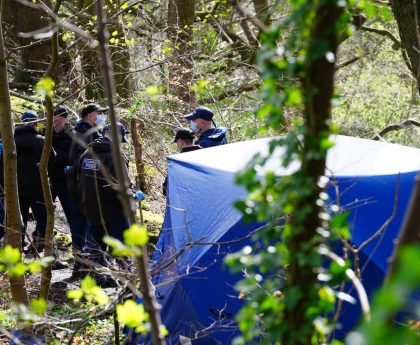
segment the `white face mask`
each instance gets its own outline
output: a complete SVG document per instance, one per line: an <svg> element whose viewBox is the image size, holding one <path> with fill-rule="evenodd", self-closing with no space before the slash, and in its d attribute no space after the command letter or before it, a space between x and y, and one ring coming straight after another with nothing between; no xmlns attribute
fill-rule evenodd
<svg viewBox="0 0 420 345"><path fill-rule="evenodd" d="M191 122L191 125L190 126L192 131L195 133L199 132L200 128L198 126L195 122Z"/></svg>
<svg viewBox="0 0 420 345"><path fill-rule="evenodd" d="M100 114L96 115L96 118L95 122L97 126L102 128L103 127L105 126L105 115L103 114Z"/></svg>

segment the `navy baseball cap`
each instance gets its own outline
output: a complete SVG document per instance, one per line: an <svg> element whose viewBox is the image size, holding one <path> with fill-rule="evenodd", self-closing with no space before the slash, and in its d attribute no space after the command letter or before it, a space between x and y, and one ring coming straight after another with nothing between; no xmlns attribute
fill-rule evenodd
<svg viewBox="0 0 420 345"><path fill-rule="evenodd" d="M67 118L68 116L67 108L66 107L62 105L58 105L55 109L54 112L54 116L60 116L64 118Z"/></svg>
<svg viewBox="0 0 420 345"><path fill-rule="evenodd" d="M119 128L122 140L123 143L127 143L127 141L126 134L128 133L124 125L119 122L116 122L117 127ZM106 133L107 132L111 130L111 125L109 124L103 128L102 134L105 135Z"/></svg>
<svg viewBox="0 0 420 345"><path fill-rule="evenodd" d="M193 140L195 137L193 132L189 129L185 128L182 128L178 130L175 136L173 143L174 143L179 139Z"/></svg>
<svg viewBox="0 0 420 345"><path fill-rule="evenodd" d="M212 111L209 108L205 107L197 107L193 112L184 116L185 119L190 121L193 120L200 118L209 121L211 121L214 115Z"/></svg>
<svg viewBox="0 0 420 345"><path fill-rule="evenodd" d="M25 112L21 115L20 120L22 122L27 122L34 121L38 120L38 116L36 112L31 110L25 110Z"/></svg>
<svg viewBox="0 0 420 345"><path fill-rule="evenodd" d="M81 109L80 113L80 117L83 118L87 116L89 114L94 111L103 112L108 110L108 108L104 107L101 106L95 103L90 103L85 106L85 107Z"/></svg>

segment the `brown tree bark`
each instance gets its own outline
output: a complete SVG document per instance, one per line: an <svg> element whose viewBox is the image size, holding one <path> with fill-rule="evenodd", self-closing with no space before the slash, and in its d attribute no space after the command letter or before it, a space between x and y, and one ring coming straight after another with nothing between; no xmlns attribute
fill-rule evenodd
<svg viewBox="0 0 420 345"><path fill-rule="evenodd" d="M115 82L113 76L113 68L108 44L109 34L105 27L106 18L103 8L103 0L97 0L98 24L99 51L101 56L101 66L103 74L103 81L109 107L109 115L111 127L112 145L112 156L118 183L118 196L124 211L126 217L130 225L135 224L135 215L131 207L129 188L129 184L123 172L123 162L121 158L121 150L119 142L115 111L116 99ZM161 331L162 324L159 311L160 307L156 300L148 275L148 266L147 249L144 244L141 248L143 255L137 258L137 263L140 280L140 287L145 308L149 316L151 327L151 336L155 345L165 345L165 341L164 336Z"/></svg>
<svg viewBox="0 0 420 345"><path fill-rule="evenodd" d="M317 283L317 273L313 268L313 263L300 259L314 254L319 244L316 229L326 226L319 215L323 212L322 207L316 202L322 189L318 182L325 172L326 155L314 155L313 152L322 152L321 141L329 132L328 128L331 117L331 100L333 93L335 62L326 58L326 53L332 53L335 59L338 45L338 32L336 32L336 24L344 9L333 3L324 2L316 9L315 18L310 31L309 44L306 60L302 72L302 93L305 97L304 106L305 133L302 154L302 166L297 178L302 175L302 188L307 188L308 192L294 203L295 210L290 217L290 221L293 231L285 244L289 249L290 261L287 271L285 297L290 293L294 306L285 308L283 320L288 326L287 331L282 334L281 343L292 345L311 345L313 340L308 332L303 336L302 326L313 324L307 311L314 305L310 304L319 297L315 295L317 291L314 287ZM325 50L324 54L316 53L319 48L320 41ZM300 295L294 294L295 287L299 287ZM309 209L308 205L313 205Z"/></svg>
<svg viewBox="0 0 420 345"><path fill-rule="evenodd" d="M418 90L420 94L420 0L390 0L391 7L398 25L399 34L401 39L402 47L407 54L412 72L417 82Z"/></svg>
<svg viewBox="0 0 420 345"><path fill-rule="evenodd" d="M30 7L13 0L5 0L4 7L4 19L9 29L6 32L8 45L9 49L26 46L38 40L37 39L20 37L18 33L30 33L49 26L51 22L49 17L42 9ZM14 82L18 83L26 87L33 85L44 75L48 67L51 56L51 41L48 39L43 40L34 47L32 46L17 50L16 56L18 63L14 67ZM51 0L43 1L47 6L51 7Z"/></svg>
<svg viewBox="0 0 420 345"><path fill-rule="evenodd" d="M270 20L270 16L268 15L268 11L270 7L269 1L267 0L253 0L253 3L256 14L258 19L265 24L268 25Z"/></svg>
<svg viewBox="0 0 420 345"><path fill-rule="evenodd" d="M96 49L92 49L84 42L79 43L79 49L81 61L81 66L84 82L87 85L85 89L85 99L93 101L100 101L105 99L105 94L104 89L100 81L101 72L100 67L100 58ZM82 27L90 31L94 29L93 25L89 25L90 20L97 15L95 3L97 2L93 0L80 0L78 3L78 10L81 15L79 15L79 22Z"/></svg>
<svg viewBox="0 0 420 345"><path fill-rule="evenodd" d="M142 144L139 138L137 126L137 120L133 117L130 124L132 141L134 147L135 159L137 174L136 183L136 187L147 194L148 190L145 179L145 171L144 166L143 153L142 155L143 149Z"/></svg>
<svg viewBox="0 0 420 345"><path fill-rule="evenodd" d="M417 82L418 90L420 94L420 0L391 0L390 2L398 27L402 45L409 59L409 66ZM418 215L420 208L420 173L416 178L408 209L392 256L390 260L390 264L385 283L386 286L398 268L398 256L402 247L407 244L420 244L420 219Z"/></svg>
<svg viewBox="0 0 420 345"><path fill-rule="evenodd" d="M8 83L8 76L7 63L5 57L5 51L3 39L3 22L1 22L0 29L0 128L3 146L3 160L5 203L5 212L7 212L6 223L7 243L15 248L22 250L22 233L23 225L20 212L17 183L17 154L14 140L10 98ZM28 304L28 296L26 288L24 276L16 278L14 277L9 277L13 302ZM3 10L5 0L2 0L0 10L0 18L2 18Z"/></svg>
<svg viewBox="0 0 420 345"><path fill-rule="evenodd" d="M397 241L395 245L393 254L389 261L389 268L385 282L386 286L393 275L394 275L397 270L399 253L404 245L415 244L420 244L420 217L418 216L420 209L420 174L418 174L415 179L415 183L410 200L407 212L405 216L403 224Z"/></svg>
<svg viewBox="0 0 420 345"><path fill-rule="evenodd" d="M130 100L134 87L133 80L133 76L130 72L132 65L128 44L125 44L126 34L122 15L121 14L109 20L109 32L117 32L117 35L113 36L114 39L118 39L118 43L111 43L110 50L114 68L117 95L123 100L130 102ZM111 9L113 2L108 0L107 3ZM117 0L117 8L121 5L121 1Z"/></svg>
<svg viewBox="0 0 420 345"><path fill-rule="evenodd" d="M44 257L49 257L53 256L54 225L55 208L52 197L48 176L48 163L51 155L52 145L53 117L53 105L50 97L46 95L45 100L46 111L47 115L45 139L40 162L39 167L42 187L44 200L47 213L47 219L45 236L44 241L45 241L44 248ZM41 276L40 297L41 297L47 300L52 276L51 266L43 267Z"/></svg>
<svg viewBox="0 0 420 345"><path fill-rule="evenodd" d="M192 42L193 38L192 26L194 22L195 14L195 0L169 0L168 7L168 29L167 34L171 44L173 56L178 58L173 59L169 65L169 92L178 97L182 102L182 111L191 109L195 104L195 94L190 88L193 82L194 75L193 60L192 55L187 55L193 51L193 46Z"/></svg>
<svg viewBox="0 0 420 345"><path fill-rule="evenodd" d="M53 252L55 209L48 177L48 166L51 155L52 147L53 121L53 107L52 100L50 95L46 95L44 102L46 109L46 118L45 139L39 166L40 175L44 200L47 213L47 219L44 243L44 257L53 256ZM49 291L52 275L51 268L53 267L49 266L47 267L43 267L41 275L40 296L46 300L48 300ZM58 33L54 33L51 41L52 45L51 60L46 73L47 77L52 78L56 68L58 60ZM54 7L54 13L58 13L62 0L57 0Z"/></svg>

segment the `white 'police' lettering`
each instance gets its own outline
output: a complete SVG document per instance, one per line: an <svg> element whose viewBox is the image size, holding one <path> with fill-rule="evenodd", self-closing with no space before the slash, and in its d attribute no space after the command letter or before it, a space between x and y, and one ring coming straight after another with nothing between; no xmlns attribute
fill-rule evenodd
<svg viewBox="0 0 420 345"><path fill-rule="evenodd" d="M95 160L86 158L84 158L82 164L82 169L88 170L92 170L99 171L100 169L100 162L99 160Z"/></svg>

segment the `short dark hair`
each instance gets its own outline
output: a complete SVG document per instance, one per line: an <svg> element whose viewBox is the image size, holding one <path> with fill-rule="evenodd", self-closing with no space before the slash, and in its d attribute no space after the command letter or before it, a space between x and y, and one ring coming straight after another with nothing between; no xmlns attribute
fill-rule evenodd
<svg viewBox="0 0 420 345"><path fill-rule="evenodd" d="M119 130L121 135L121 139L123 143L127 143L128 142L126 136L126 135L128 132L125 127L124 125L119 122L116 122L117 127ZM103 128L102 133L105 136L111 129L111 125L109 124Z"/></svg>
<svg viewBox="0 0 420 345"><path fill-rule="evenodd" d="M182 128L178 130L175 136L173 143L175 143L178 139L189 140L190 140L192 144L192 140L193 141L195 137L193 132L190 129L186 128Z"/></svg>

